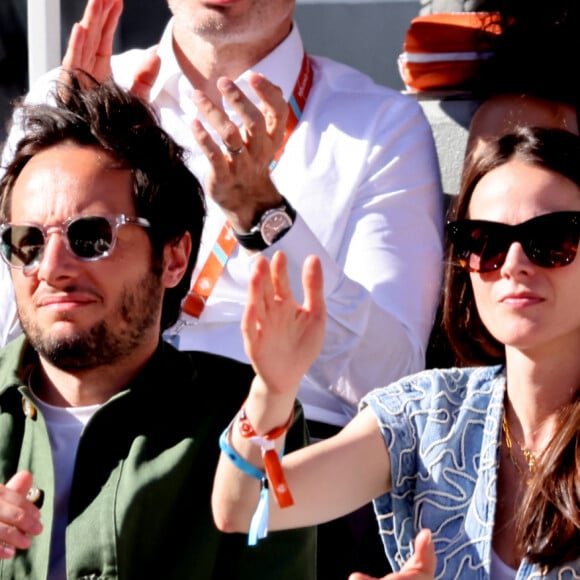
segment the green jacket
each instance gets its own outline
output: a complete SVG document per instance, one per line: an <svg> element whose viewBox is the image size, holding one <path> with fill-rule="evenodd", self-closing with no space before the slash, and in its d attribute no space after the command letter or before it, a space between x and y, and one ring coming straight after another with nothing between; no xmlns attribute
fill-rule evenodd
<svg viewBox="0 0 580 580"><path fill-rule="evenodd" d="M240 580L279 579L306 580L315 578L315 528L271 533L256 547L247 547L245 534L222 534L214 527L209 500L218 453L218 436L245 400L253 374L250 367L232 360L204 353L181 353L162 341L154 356L136 380L101 407L87 424L79 443L69 506L69 522L66 534L67 578L82 580ZM17 339L0 351L0 481L5 482L19 469L30 470L43 495L41 507L44 530L28 550L18 552L13 559L0 561L0 580L34 580L47 578L54 486L52 457L46 425L40 412L24 415L22 398L28 398L27 378L38 357L24 339ZM304 416L299 412L286 444L288 450L305 444Z"/></svg>

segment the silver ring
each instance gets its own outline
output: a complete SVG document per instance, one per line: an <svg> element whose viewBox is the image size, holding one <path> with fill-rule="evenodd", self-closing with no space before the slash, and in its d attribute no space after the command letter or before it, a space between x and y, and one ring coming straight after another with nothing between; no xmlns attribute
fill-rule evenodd
<svg viewBox="0 0 580 580"><path fill-rule="evenodd" d="M229 154L233 156L237 156L237 155L241 154L244 149L244 145L242 144L239 148L235 149L230 149L226 144L226 149Z"/></svg>

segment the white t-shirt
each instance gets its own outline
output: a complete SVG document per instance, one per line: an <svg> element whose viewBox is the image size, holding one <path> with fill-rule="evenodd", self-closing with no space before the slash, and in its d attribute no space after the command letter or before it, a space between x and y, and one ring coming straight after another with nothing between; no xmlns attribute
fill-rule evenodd
<svg viewBox="0 0 580 580"><path fill-rule="evenodd" d="M49 580L66 580L65 541L65 534L68 521L68 505L74 470L78 445L83 429L95 412L100 408L100 404L80 407L59 407L50 405L34 396L38 408L42 411L47 427L51 446L54 469L55 487L55 497L54 516L51 540L51 548L49 574Z"/></svg>
<svg viewBox="0 0 580 580"><path fill-rule="evenodd" d="M492 549L491 555L490 576L491 580L515 580L518 571L510 567L502 561L494 550Z"/></svg>

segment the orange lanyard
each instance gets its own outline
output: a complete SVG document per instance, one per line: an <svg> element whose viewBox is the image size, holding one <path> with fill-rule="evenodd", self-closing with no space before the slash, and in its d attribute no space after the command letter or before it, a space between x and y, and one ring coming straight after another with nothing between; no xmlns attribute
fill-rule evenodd
<svg viewBox="0 0 580 580"><path fill-rule="evenodd" d="M206 302L223 271L228 260L237 244L229 223L226 220L209 255L196 280L182 304L182 311L195 318L199 318L204 309ZM270 165L270 172L275 168L284 150L288 140L300 121L312 85L313 75L311 60L305 52L303 59L301 69L288 104L289 113L282 144Z"/></svg>

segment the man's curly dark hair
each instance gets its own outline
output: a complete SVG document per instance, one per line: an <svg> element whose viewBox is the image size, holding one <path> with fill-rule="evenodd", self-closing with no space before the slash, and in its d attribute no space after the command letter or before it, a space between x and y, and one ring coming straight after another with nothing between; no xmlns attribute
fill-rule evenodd
<svg viewBox="0 0 580 580"><path fill-rule="evenodd" d="M57 82L50 104L22 104L15 117L23 126L24 135L17 145L13 157L0 180L0 220L9 221L10 200L14 183L29 160L41 151L64 142L99 147L115 160L120 167L131 170L133 186L133 198L137 214L150 222L152 227L145 230L152 241L154 265L159 266L165 245L180 239L187 231L191 235L192 251L186 273L178 285L165 291L160 330L165 330L178 320L182 299L189 289L191 274L197 258L205 215L205 207L202 189L199 182L186 165L184 149L173 140L160 126L157 116L148 103L118 86L111 80L100 83L81 71L69 72L70 83Z"/></svg>

